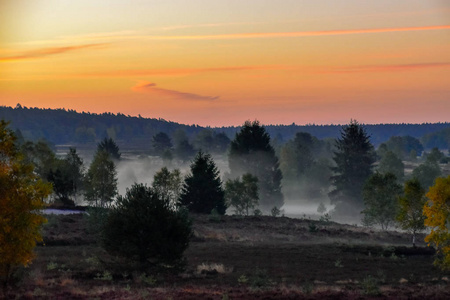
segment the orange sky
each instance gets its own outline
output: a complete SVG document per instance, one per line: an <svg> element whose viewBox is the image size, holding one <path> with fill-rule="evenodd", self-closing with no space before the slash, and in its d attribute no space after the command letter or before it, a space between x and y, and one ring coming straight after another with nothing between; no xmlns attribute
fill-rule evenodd
<svg viewBox="0 0 450 300"><path fill-rule="evenodd" d="M258 119L265 124L346 123L352 118L364 123L411 122L415 123L449 121L450 103L450 1L400 0L396 1L274 0L183 1L105 0L90 1L84 0L0 0L0 105L61 108L74 109L80 111L121 113L166 119L182 123L215 126L242 124L246 119Z"/></svg>

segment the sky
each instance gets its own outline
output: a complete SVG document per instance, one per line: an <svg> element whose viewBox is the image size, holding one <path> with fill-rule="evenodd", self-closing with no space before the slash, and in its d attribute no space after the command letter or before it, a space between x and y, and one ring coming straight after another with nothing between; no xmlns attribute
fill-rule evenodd
<svg viewBox="0 0 450 300"><path fill-rule="evenodd" d="M181 123L213 127L239 125L246 120L258 120L264 124L347 124L352 118L362 123L397 123L450 122L450 1L446 0L345 0L146 0L0 0L0 105L73 109L78 111L123 113L127 115L164 119Z"/></svg>

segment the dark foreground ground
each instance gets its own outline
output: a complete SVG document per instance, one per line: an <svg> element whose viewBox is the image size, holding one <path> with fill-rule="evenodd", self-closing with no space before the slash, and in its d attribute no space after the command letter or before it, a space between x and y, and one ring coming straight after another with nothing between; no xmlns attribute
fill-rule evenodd
<svg viewBox="0 0 450 300"><path fill-rule="evenodd" d="M410 236L399 232L381 232L354 226L297 219L265 217L252 217L246 218L230 217L214 218L203 216L194 216L194 237L186 254L186 270L178 274L167 272L145 272L121 259L107 255L96 243L95 238L88 233L85 217L81 215L49 216L49 222L44 229L45 246L36 247L37 256L32 265L18 273L17 285L9 289L7 298L12 299L367 299L450 299L449 274L440 271L432 265L434 250L421 243L415 249L409 245Z"/></svg>

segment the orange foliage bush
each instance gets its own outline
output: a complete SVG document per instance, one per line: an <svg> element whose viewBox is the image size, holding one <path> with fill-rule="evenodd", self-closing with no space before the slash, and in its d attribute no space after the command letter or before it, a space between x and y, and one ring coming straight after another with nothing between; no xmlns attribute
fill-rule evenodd
<svg viewBox="0 0 450 300"><path fill-rule="evenodd" d="M51 185L40 180L33 172L33 166L29 164L25 164L20 153L15 144L15 137L11 130L7 128L8 123L2 120L0 123L0 280L6 287L13 271L19 266L29 264L34 256L33 249L38 241L42 241L40 230L40 226L46 221L39 211L44 205L43 199L49 195L51 191Z"/></svg>
<svg viewBox="0 0 450 300"><path fill-rule="evenodd" d="M443 269L450 270L450 234L449 230L450 226L450 175L446 178L437 178L434 186L430 187L429 191L426 196L431 200L424 206L423 212L426 217L425 221L425 225L431 228L431 232L425 239L426 242L435 244L437 250L438 258L435 263Z"/></svg>

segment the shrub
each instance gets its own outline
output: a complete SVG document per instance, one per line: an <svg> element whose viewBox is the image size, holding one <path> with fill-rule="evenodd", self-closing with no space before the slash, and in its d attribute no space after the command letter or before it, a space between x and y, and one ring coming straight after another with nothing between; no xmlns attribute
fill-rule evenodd
<svg viewBox="0 0 450 300"><path fill-rule="evenodd" d="M278 217L280 214L281 213L280 209L275 206L271 209L271 215L274 217Z"/></svg>
<svg viewBox="0 0 450 300"><path fill-rule="evenodd" d="M363 294L370 296L376 296L380 295L379 284L379 283L378 279L375 278L369 275L370 276L368 276L362 280L361 284L363 289Z"/></svg>
<svg viewBox="0 0 450 300"><path fill-rule="evenodd" d="M129 258L140 263L143 268L152 264L154 265L163 263L168 264L177 264L181 261L183 252L187 249L192 232L191 227L191 222L185 210L181 209L173 208L170 202L162 198L154 191L150 188L142 184L134 184L126 193L125 197L119 196L117 200L117 205L113 208L109 214L104 227L102 237L103 246L108 252Z"/></svg>
<svg viewBox="0 0 450 300"><path fill-rule="evenodd" d="M262 216L262 211L259 209L255 209L253 213L255 214L253 215L257 217Z"/></svg>
<svg viewBox="0 0 450 300"><path fill-rule="evenodd" d="M257 289L264 289L274 285L275 284L270 278L266 270L261 269L257 268L253 274L249 277L249 283L252 288Z"/></svg>
<svg viewBox="0 0 450 300"><path fill-rule="evenodd" d="M308 226L309 232L314 233L318 231L320 229L313 223L309 223Z"/></svg>

